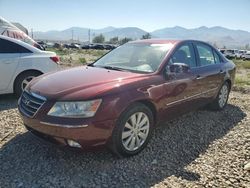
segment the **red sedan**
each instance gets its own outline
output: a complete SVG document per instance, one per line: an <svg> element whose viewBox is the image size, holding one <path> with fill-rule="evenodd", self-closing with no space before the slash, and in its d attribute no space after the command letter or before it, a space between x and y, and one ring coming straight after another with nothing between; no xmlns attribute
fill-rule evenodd
<svg viewBox="0 0 250 188"><path fill-rule="evenodd" d="M130 156L138 153L148 144L154 127L159 123L206 105L215 110L221 110L226 106L230 90L233 84L235 75L235 65L209 44L199 41L187 40L183 41L163 40L151 40L133 41L116 48L95 62L87 66L68 69L54 73L44 75L34 79L26 88L19 100L19 110L23 118L24 123L28 130L38 136L55 143L85 149L104 145L120 156Z"/></svg>

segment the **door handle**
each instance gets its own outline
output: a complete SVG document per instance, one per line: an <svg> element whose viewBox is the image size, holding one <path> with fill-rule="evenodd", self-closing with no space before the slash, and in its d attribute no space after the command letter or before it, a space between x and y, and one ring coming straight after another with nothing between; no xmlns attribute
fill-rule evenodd
<svg viewBox="0 0 250 188"><path fill-rule="evenodd" d="M219 73L221 74L226 73L222 70L221 69Z"/></svg>
<svg viewBox="0 0 250 188"><path fill-rule="evenodd" d="M197 75L196 78L198 80L202 79L203 77L199 75Z"/></svg>

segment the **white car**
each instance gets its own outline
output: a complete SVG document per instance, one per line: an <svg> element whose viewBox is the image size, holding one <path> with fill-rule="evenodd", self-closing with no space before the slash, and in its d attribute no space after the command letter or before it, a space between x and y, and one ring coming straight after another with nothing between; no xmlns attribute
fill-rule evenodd
<svg viewBox="0 0 250 188"><path fill-rule="evenodd" d="M250 60L250 51L247 51L243 56L243 60Z"/></svg>
<svg viewBox="0 0 250 188"><path fill-rule="evenodd" d="M239 50L238 55L239 53L239 58L242 59L245 54L247 51L248 50Z"/></svg>
<svg viewBox="0 0 250 188"><path fill-rule="evenodd" d="M234 58L238 58L237 53L238 55L238 50L236 49L229 49L224 52L224 56L230 59Z"/></svg>
<svg viewBox="0 0 250 188"><path fill-rule="evenodd" d="M51 71L55 71L59 69L59 58L54 52L42 51L24 42L8 37L0 35L0 94L14 93L19 97L23 90L31 79L44 73L50 72Z"/></svg>

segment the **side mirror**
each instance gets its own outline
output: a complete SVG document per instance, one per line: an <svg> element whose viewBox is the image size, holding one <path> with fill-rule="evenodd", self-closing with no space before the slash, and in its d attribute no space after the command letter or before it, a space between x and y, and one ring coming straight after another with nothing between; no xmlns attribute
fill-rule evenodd
<svg viewBox="0 0 250 188"><path fill-rule="evenodd" d="M190 69L189 65L182 63L174 63L170 65L169 66L169 71L172 73L187 73Z"/></svg>
<svg viewBox="0 0 250 188"><path fill-rule="evenodd" d="M168 79L175 79L178 74L183 73L188 73L190 69L189 65L182 63L173 63L171 64L166 66L165 71L165 78Z"/></svg>

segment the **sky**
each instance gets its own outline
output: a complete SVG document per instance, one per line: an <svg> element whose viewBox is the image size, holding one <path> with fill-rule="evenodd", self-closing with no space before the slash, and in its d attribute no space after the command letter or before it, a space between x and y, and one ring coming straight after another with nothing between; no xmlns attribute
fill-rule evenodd
<svg viewBox="0 0 250 188"><path fill-rule="evenodd" d="M220 26L232 29L237 29L250 31L250 0L163 0L36 0L0 0L0 16L12 22L19 22L30 30L31 28L35 31L63 30L74 26L97 29L103 28L108 26L121 27L138 27L149 32L158 29L168 27L181 26L187 28L194 28L202 26L212 27L215 26Z"/></svg>

